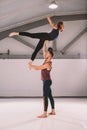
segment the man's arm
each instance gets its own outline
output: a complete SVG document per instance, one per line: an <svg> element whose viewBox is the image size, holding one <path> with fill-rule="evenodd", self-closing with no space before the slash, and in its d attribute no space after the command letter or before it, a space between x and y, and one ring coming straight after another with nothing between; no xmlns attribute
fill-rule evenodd
<svg viewBox="0 0 87 130"><path fill-rule="evenodd" d="M53 22L52 21L48 15L47 19L52 28L57 29L58 28L57 25Z"/></svg>
<svg viewBox="0 0 87 130"><path fill-rule="evenodd" d="M48 64L45 64L40 66L32 65L30 62L29 65L32 70L33 69L38 70L47 69L48 68Z"/></svg>
<svg viewBox="0 0 87 130"><path fill-rule="evenodd" d="M43 54L44 60L46 57L46 51L47 53L46 46L47 41L48 43L47 39L44 43L42 50L43 50Z"/></svg>

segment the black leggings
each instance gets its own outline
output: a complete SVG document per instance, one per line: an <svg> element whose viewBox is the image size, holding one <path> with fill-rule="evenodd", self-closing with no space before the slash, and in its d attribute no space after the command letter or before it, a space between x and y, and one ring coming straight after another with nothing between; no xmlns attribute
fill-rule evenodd
<svg viewBox="0 0 87 130"><path fill-rule="evenodd" d="M53 108L54 110L54 98L53 100L52 92L50 87L52 83L52 81L50 80L46 80L44 81L43 82L43 93L44 107L44 111L47 111L48 105L48 98L49 98L52 110Z"/></svg>
<svg viewBox="0 0 87 130"><path fill-rule="evenodd" d="M26 36L33 38L40 39L39 42L36 47L35 50L32 55L31 58L32 62L34 60L37 54L43 46L45 41L45 40L49 40L50 41L51 40L49 34L47 33L33 33L23 32L19 32L19 35Z"/></svg>

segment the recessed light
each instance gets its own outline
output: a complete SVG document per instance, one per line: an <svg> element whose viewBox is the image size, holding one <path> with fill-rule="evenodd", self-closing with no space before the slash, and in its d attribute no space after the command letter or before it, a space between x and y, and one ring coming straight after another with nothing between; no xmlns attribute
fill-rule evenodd
<svg viewBox="0 0 87 130"><path fill-rule="evenodd" d="M50 9L56 9L58 6L54 0L52 3L51 1L51 4L49 6Z"/></svg>

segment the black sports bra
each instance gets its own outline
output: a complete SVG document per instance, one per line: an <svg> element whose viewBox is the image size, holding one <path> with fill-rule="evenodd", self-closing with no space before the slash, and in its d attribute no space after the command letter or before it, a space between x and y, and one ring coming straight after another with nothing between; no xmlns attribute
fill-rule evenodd
<svg viewBox="0 0 87 130"><path fill-rule="evenodd" d="M58 37L59 33L59 29L53 29L49 34L49 35L51 39L52 40L56 39Z"/></svg>

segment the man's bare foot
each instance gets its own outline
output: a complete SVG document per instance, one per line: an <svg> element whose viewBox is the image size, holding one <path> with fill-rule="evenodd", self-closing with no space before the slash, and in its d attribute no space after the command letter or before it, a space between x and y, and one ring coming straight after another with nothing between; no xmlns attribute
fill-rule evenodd
<svg viewBox="0 0 87 130"><path fill-rule="evenodd" d="M38 118L47 118L47 115L45 114L43 114L37 117Z"/></svg>
<svg viewBox="0 0 87 130"><path fill-rule="evenodd" d="M56 115L56 113L54 112L50 112L49 115Z"/></svg>

